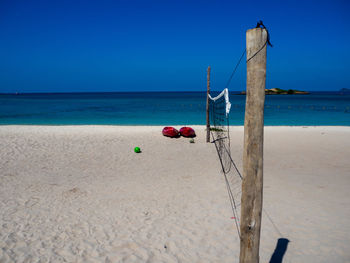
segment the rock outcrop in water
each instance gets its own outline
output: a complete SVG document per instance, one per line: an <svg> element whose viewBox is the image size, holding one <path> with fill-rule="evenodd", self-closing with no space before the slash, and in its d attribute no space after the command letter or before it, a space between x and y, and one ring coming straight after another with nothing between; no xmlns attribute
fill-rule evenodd
<svg viewBox="0 0 350 263"><path fill-rule="evenodd" d="M346 95L350 94L350 89L348 88L343 88L339 90L340 94L346 94Z"/></svg>
<svg viewBox="0 0 350 263"><path fill-rule="evenodd" d="M277 88L272 88L274 89L265 89L265 94L268 95L290 95L299 94L303 95L310 94L309 92L296 90L293 89L285 90ZM239 94L244 95L246 94L246 91L243 91Z"/></svg>

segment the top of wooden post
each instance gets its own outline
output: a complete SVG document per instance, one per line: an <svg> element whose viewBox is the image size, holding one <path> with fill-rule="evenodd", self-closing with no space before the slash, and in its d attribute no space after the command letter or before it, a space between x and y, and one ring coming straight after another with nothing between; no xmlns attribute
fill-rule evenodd
<svg viewBox="0 0 350 263"><path fill-rule="evenodd" d="M266 57L266 49L268 38L268 33L266 29L260 28L254 28L246 31L246 42L247 62L249 62L252 58L256 61L262 60L261 59L265 56L262 56L262 53L264 53Z"/></svg>

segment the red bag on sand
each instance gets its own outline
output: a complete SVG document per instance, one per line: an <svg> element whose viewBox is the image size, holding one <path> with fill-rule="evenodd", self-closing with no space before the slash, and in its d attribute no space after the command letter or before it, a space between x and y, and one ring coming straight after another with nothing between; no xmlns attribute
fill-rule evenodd
<svg viewBox="0 0 350 263"><path fill-rule="evenodd" d="M179 135L179 131L177 130L173 127L164 127L162 131L162 134L165 136L175 138L173 137L178 137Z"/></svg>
<svg viewBox="0 0 350 263"><path fill-rule="evenodd" d="M188 127L182 127L180 130L180 134L185 137L194 137L196 136L195 132L192 128Z"/></svg>

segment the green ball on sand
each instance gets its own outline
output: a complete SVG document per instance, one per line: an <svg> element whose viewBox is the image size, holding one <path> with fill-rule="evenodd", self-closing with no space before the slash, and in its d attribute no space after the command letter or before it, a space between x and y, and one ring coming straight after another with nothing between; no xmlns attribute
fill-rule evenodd
<svg viewBox="0 0 350 263"><path fill-rule="evenodd" d="M141 151L140 147L135 147L134 150L135 153L141 153Z"/></svg>

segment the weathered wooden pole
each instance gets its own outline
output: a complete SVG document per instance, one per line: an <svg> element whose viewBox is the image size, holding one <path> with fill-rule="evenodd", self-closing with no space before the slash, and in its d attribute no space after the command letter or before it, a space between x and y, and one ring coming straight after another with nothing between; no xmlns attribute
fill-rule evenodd
<svg viewBox="0 0 350 263"><path fill-rule="evenodd" d="M246 108L245 109L244 134L243 167L243 175L241 209L241 223L240 228L241 232L240 255L240 263L259 263L259 253L261 222L261 218L263 201L263 144L264 122L265 81L266 77L266 52L267 30L260 28L255 28L247 31L246 36L247 68Z"/></svg>
<svg viewBox="0 0 350 263"><path fill-rule="evenodd" d="M206 110L206 142L208 143L210 140L210 129L209 112L209 102L210 84L210 71L211 69L209 65L207 72L207 93Z"/></svg>

